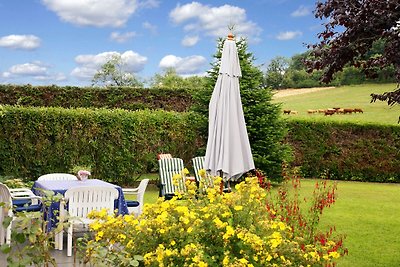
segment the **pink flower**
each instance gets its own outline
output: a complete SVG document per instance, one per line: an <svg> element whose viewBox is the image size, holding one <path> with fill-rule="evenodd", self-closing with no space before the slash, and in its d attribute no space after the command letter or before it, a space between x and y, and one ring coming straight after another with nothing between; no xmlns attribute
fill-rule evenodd
<svg viewBox="0 0 400 267"><path fill-rule="evenodd" d="M85 170L79 170L78 173L78 178L81 180L86 180L91 174L89 171Z"/></svg>

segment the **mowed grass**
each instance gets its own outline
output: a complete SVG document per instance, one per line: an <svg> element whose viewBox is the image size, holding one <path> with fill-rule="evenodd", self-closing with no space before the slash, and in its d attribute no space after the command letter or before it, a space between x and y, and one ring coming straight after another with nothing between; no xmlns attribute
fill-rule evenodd
<svg viewBox="0 0 400 267"><path fill-rule="evenodd" d="M336 226L336 232L345 235L344 245L348 248L349 254L339 260L338 267L383 267L400 266L400 185L396 184L360 183L361 182L338 181L337 200L335 204L325 210L321 218L320 229L328 230L330 226ZM305 179L301 181L301 195L311 199L316 180ZM158 197L157 186L152 186L145 192L145 203L155 203Z"/></svg>
<svg viewBox="0 0 400 267"><path fill-rule="evenodd" d="M370 93L381 93L394 90L397 84L365 84L363 85L346 86L314 92L277 98L273 100L276 103L282 103L282 109L296 110L299 114L283 115L287 119L304 119L314 121L326 120L331 121L341 121L359 123L365 124L366 123L389 124L393 125L397 124L400 113L400 106L396 105L392 107L388 106L386 102L378 101L374 103L370 103L371 100ZM326 109L334 107L347 108L361 108L365 113L349 114L335 114L331 116L326 116L323 114L308 114L306 110Z"/></svg>

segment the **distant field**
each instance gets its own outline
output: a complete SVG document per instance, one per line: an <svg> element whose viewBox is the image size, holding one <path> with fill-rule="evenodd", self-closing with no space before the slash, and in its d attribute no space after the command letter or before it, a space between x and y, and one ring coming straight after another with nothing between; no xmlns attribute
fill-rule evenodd
<svg viewBox="0 0 400 267"><path fill-rule="evenodd" d="M297 114L285 115L281 115L291 119L303 119L319 121L321 120L353 122L358 123L373 123L397 125L398 119L400 115L400 105L389 107L386 102L378 101L374 103L370 103L370 93L381 93L394 90L397 84L366 84L364 85L346 86L322 90L299 89L293 90L295 93L284 93L279 97L274 97L274 103L282 103L282 109L297 111ZM365 113L347 114L335 114L331 116L326 116L323 114L308 114L306 110L326 109L334 107L347 108L361 108ZM309 94L296 92L296 90L301 90L305 91L310 90Z"/></svg>

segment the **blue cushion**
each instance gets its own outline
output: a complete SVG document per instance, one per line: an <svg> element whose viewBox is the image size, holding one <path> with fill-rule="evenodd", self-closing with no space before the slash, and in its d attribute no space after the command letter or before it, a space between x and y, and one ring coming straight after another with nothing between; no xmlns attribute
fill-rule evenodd
<svg viewBox="0 0 400 267"><path fill-rule="evenodd" d="M20 207L25 205L29 205L31 204L31 200L29 199L13 199L12 202L13 206L17 206Z"/></svg>
<svg viewBox="0 0 400 267"><path fill-rule="evenodd" d="M20 212L25 211L29 212L40 211L41 209L41 205L39 204L37 205L24 206L16 207L15 210L16 212Z"/></svg>
<svg viewBox="0 0 400 267"><path fill-rule="evenodd" d="M127 202L126 200L127 207L135 207L139 206L140 203L137 201L128 200Z"/></svg>

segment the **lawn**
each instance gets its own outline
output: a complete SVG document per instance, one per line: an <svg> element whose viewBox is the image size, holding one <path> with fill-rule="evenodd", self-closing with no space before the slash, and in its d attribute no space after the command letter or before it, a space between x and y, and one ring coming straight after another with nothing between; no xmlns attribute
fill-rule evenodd
<svg viewBox="0 0 400 267"><path fill-rule="evenodd" d="M298 111L297 115L282 115L289 119L303 119L319 121L319 120L346 121L359 123L397 124L400 113L400 109L399 105L391 107L385 102L378 101L374 103L370 103L370 93L382 93L387 91L391 91L396 88L396 84L365 84L363 85L345 86L316 92L277 98L273 102L282 104L282 109L288 109ZM308 114L306 110L326 109L334 107L347 108L361 108L365 113L349 114L335 114L331 116L326 116L323 114Z"/></svg>
<svg viewBox="0 0 400 267"><path fill-rule="evenodd" d="M349 249L349 254L339 261L338 267L349 267L360 266L364 267L391 266L400 266L400 259L399 255L400 247L400 185L396 184L385 184L339 181L337 195L338 195L337 202L330 208L326 209L321 221L321 229L328 229L329 226L336 226L337 233L346 234L345 245ZM157 186L150 186L146 192L145 197L145 203L154 203L158 197ZM302 193L306 196L311 196L315 184L315 180L302 180Z"/></svg>

